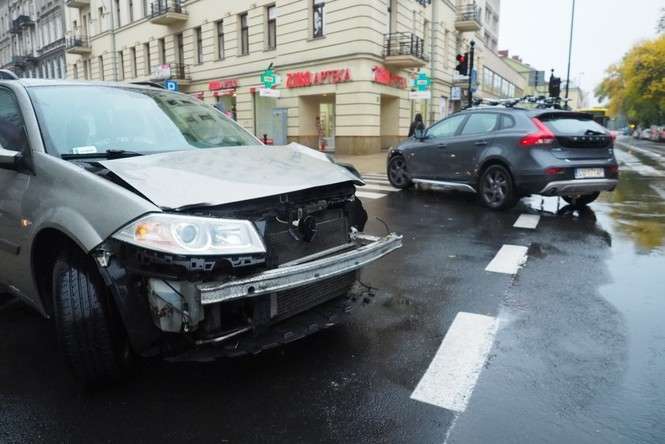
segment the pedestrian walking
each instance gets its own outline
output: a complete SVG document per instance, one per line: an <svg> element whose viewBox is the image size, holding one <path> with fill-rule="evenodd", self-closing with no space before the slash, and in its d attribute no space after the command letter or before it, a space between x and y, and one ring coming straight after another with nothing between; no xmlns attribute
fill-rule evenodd
<svg viewBox="0 0 665 444"><path fill-rule="evenodd" d="M415 135L416 129L419 129L424 130L425 128L425 124L424 126L422 115L419 113L417 113L414 118L414 121L411 123L408 135L408 137L412 137Z"/></svg>

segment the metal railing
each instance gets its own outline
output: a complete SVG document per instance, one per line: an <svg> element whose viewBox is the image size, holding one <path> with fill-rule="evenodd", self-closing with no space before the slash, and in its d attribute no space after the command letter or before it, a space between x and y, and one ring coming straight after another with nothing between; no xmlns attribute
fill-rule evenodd
<svg viewBox="0 0 665 444"><path fill-rule="evenodd" d="M184 80L189 79L190 74L189 71L189 65L182 64L178 63L171 63L171 78L178 80Z"/></svg>
<svg viewBox="0 0 665 444"><path fill-rule="evenodd" d="M164 64L152 66L150 76L152 81L160 81L172 79L175 80L190 80L190 74L189 65L177 63L168 63Z"/></svg>
<svg viewBox="0 0 665 444"><path fill-rule="evenodd" d="M13 57L12 55L11 63L16 66L24 66L27 64L28 60L27 61L27 56L19 55L14 55Z"/></svg>
<svg viewBox="0 0 665 444"><path fill-rule="evenodd" d="M80 36L72 36L67 38L65 46L67 49L72 48L89 48L90 46L88 37Z"/></svg>
<svg viewBox="0 0 665 444"><path fill-rule="evenodd" d="M481 9L479 6L474 3L464 5L460 6L457 11L457 21L475 21L482 24Z"/></svg>
<svg viewBox="0 0 665 444"><path fill-rule="evenodd" d="M181 0L157 0L151 3L151 12L150 14L151 18L157 17L165 14L169 12L181 13L181 14L185 13L182 7L183 1Z"/></svg>
<svg viewBox="0 0 665 444"><path fill-rule="evenodd" d="M414 56L423 60L427 60L425 49L424 39L422 39L414 34L401 32L403 33L392 33L384 35L384 57L397 56Z"/></svg>

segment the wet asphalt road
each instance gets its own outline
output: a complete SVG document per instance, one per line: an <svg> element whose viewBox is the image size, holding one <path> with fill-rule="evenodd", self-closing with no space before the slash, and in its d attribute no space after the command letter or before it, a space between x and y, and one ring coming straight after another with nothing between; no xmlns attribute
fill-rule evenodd
<svg viewBox="0 0 665 444"><path fill-rule="evenodd" d="M79 393L63 366L50 323L20 304L0 295L0 442L300 442L471 443L492 442L665 443L665 146L625 139L633 148L622 148L629 155L622 168L622 183L616 192L604 195L585 212L567 211L557 199L526 198L513 210L499 214L485 210L467 196L428 190L408 190L365 201L368 211L405 236L403 249L363 271L362 281L376 288L374 302L355 311L347 323L283 348L254 357L203 363L145 362L134 381L96 393ZM410 399L459 311L487 315L498 319L498 330L466 408L458 412ZM528 246L527 261L515 276L484 271L504 244ZM513 222L523 213L541 216L536 230L514 229ZM367 232L384 232L381 222L372 219Z"/></svg>

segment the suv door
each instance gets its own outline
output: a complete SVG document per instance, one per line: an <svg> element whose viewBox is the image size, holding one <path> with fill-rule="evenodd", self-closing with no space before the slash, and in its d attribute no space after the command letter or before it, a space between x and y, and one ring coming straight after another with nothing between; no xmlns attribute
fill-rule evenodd
<svg viewBox="0 0 665 444"><path fill-rule="evenodd" d="M467 115L465 114L457 114L440 121L436 123L427 130L425 138L416 149L413 150L409 163L409 168L413 177L428 179L439 179L446 175L445 171L449 168L448 164L450 160L446 150L454 143L455 136L458 132Z"/></svg>
<svg viewBox="0 0 665 444"><path fill-rule="evenodd" d="M10 286L14 285L13 278L18 274L18 257L21 252L27 238L27 227L23 227L22 220L22 206L23 196L29 185L31 176L27 174L10 170L0 169L0 283ZM4 149L26 153L30 149L24 123L16 98L10 90L0 87L0 144Z"/></svg>
<svg viewBox="0 0 665 444"><path fill-rule="evenodd" d="M458 134L446 149L449 159L448 166L449 164L448 174L445 178L449 180L463 181L472 180L474 176L474 170L481 152L493 142L494 132L498 127L499 117L498 113L488 112L475 112L470 114Z"/></svg>

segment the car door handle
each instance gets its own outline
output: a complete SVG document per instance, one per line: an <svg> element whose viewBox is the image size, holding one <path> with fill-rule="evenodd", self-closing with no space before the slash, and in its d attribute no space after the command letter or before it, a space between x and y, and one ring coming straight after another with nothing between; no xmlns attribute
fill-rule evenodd
<svg viewBox="0 0 665 444"><path fill-rule="evenodd" d="M448 145L446 144L439 144L435 146L440 149L444 149L448 147Z"/></svg>
<svg viewBox="0 0 665 444"><path fill-rule="evenodd" d="M484 146L488 145L488 142L484 140L480 141L475 142L475 145L478 146Z"/></svg>

